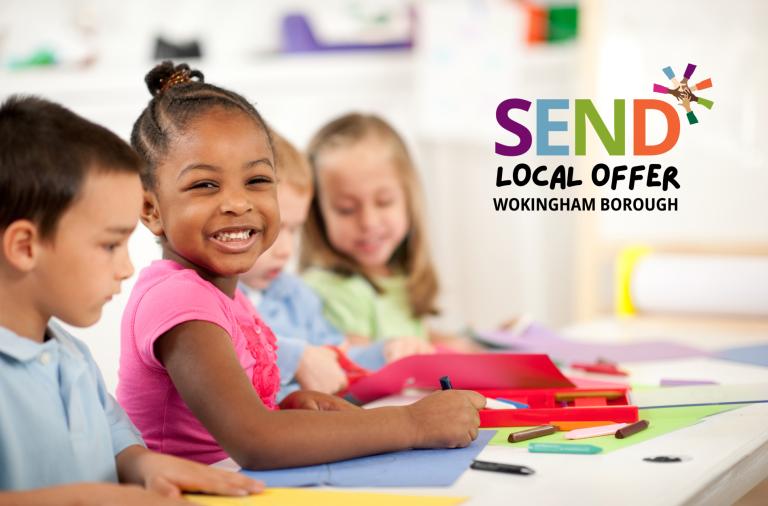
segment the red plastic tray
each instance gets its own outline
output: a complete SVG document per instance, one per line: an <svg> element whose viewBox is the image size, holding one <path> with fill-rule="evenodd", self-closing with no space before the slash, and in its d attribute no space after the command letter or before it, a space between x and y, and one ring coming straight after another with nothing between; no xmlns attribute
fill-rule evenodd
<svg viewBox="0 0 768 506"><path fill-rule="evenodd" d="M489 389L475 390L488 398L500 397L528 404L529 408L498 410L485 409L480 411L481 427L535 426L557 421L612 421L618 423L630 423L638 420L638 407L630 404L628 387L611 386L610 388L600 387L593 388L519 389ZM581 400L557 401L558 394L578 396ZM604 392L617 393L618 397L609 399L599 396ZM593 405L600 403L604 405Z"/></svg>

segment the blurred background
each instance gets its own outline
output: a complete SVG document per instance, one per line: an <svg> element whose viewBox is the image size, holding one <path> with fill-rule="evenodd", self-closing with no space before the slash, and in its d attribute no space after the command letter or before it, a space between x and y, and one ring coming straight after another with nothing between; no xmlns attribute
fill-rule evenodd
<svg viewBox="0 0 768 506"><path fill-rule="evenodd" d="M724 271L738 284L752 284L751 308L738 317L750 320L768 318L768 299L756 284L768 286L764 261L768 252L768 143L762 126L768 115L768 101L760 98L768 76L768 3L758 0L731 2L692 0L665 1L353 0L300 1L194 0L3 0L0 4L0 99L12 93L38 94L58 102L128 138L131 126L149 99L142 77L159 58L185 61L205 72L206 80L244 93L279 132L302 148L317 128L339 114L355 110L379 113L403 133L416 159L426 191L432 244L442 281L442 315L433 323L444 330L488 329L511 317L524 314L557 329L613 315L616 296L615 258L625 246L639 244L666 251L745 257L762 262L756 270ZM511 138L495 122L495 107L505 98L592 98L609 126L614 98L653 98L652 83L667 83L661 68L671 66L681 75L687 63L698 64L697 78L711 77L715 85L703 94L715 104L711 110L697 108L698 125L682 124L678 145L667 154L649 159L607 157L594 136L587 138L588 156L508 159L494 155L494 142ZM678 197L678 212L495 212L491 197L619 196L623 193L593 189L587 176L596 162L676 165L681 189L664 195L657 189L635 191L633 195ZM532 187L515 190L495 187L496 167L511 167L520 160L530 165L570 163L587 183L567 193ZM105 309L101 323L77 333L88 341L111 389L115 386L120 315L133 283L132 279ZM141 225L130 242L137 271L159 255L159 248ZM706 270L693 273L702 291L719 292L720 286ZM573 144L573 129L551 135L552 144ZM553 119L568 119L573 110L552 112ZM631 136L631 109L627 113L627 138ZM525 123L534 126L532 112Z"/></svg>

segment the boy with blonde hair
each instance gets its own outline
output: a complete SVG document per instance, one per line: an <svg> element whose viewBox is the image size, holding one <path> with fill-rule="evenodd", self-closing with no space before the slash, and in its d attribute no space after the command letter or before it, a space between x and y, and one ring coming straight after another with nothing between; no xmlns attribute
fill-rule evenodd
<svg viewBox="0 0 768 506"><path fill-rule="evenodd" d="M287 273L284 269L293 256L297 241L308 213L313 194L313 177L308 161L292 144L272 131L278 180L278 199L281 218L281 229L275 242L257 261L250 271L241 276L241 287L253 302L263 319L273 330L277 337L278 348L277 353L281 379L281 388L278 400L299 389L335 393L347 387L347 374L339 364L336 347L346 351L352 361L366 369L377 369L384 365L384 343L366 344L353 336L347 338L325 318L321 301L313 291L297 276Z"/></svg>

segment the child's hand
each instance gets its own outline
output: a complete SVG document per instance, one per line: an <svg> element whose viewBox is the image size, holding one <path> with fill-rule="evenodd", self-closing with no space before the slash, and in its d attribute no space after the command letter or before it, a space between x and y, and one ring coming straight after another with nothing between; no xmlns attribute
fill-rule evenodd
<svg viewBox="0 0 768 506"><path fill-rule="evenodd" d="M167 497L181 497L182 492L202 492L222 495L243 496L263 491L264 487L263 483L249 478L244 475L210 467L205 465L175 457L150 451L138 446L130 446L117 456L118 468L121 481L143 484L145 488Z"/></svg>
<svg viewBox="0 0 768 506"><path fill-rule="evenodd" d="M322 411L329 411L352 410L363 409L354 405L339 397L318 392L303 390L290 393L280 404L280 409L306 409Z"/></svg>
<svg viewBox="0 0 768 506"><path fill-rule="evenodd" d="M295 375L300 386L305 390L312 390L329 394L345 389L348 383L346 372L339 366L336 352L326 347L312 346L306 346Z"/></svg>
<svg viewBox="0 0 768 506"><path fill-rule="evenodd" d="M401 338L394 338L389 340L385 343L383 351L385 359L387 363L412 355L421 354L431 354L435 352L434 347L428 342L422 339L414 337L403 337Z"/></svg>
<svg viewBox="0 0 768 506"><path fill-rule="evenodd" d="M406 406L413 418L417 435L415 447L420 448L449 448L464 447L470 444L478 435L480 421L478 410L484 407L486 402L485 397L475 392L458 390L447 390L433 393L413 404Z"/></svg>

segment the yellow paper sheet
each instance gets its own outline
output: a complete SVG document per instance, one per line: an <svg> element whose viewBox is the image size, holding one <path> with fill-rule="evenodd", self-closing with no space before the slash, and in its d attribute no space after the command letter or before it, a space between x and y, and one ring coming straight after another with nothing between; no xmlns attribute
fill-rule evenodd
<svg viewBox="0 0 768 506"><path fill-rule="evenodd" d="M329 490L298 488L270 488L259 494L241 498L204 495L185 495L186 499L197 504L209 506L318 506L358 506L362 504L369 506L390 506L394 504L401 506L452 506L457 505L465 501L467 497L443 496L421 496Z"/></svg>

